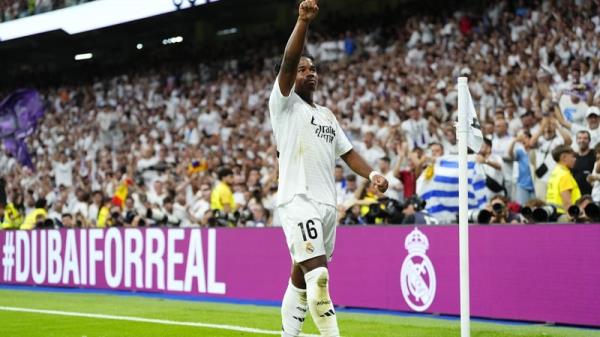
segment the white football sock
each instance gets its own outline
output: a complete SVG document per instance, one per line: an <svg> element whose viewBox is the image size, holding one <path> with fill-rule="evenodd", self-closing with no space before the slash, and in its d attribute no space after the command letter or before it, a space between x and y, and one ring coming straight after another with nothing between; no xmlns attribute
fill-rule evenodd
<svg viewBox="0 0 600 337"><path fill-rule="evenodd" d="M290 280L283 299L281 311L282 317L282 337L298 337L302 329L306 314L308 310L306 290L295 287Z"/></svg>
<svg viewBox="0 0 600 337"><path fill-rule="evenodd" d="M314 322L323 337L338 337L340 336L334 307L330 297L328 288L329 280L329 276L327 268L323 267L319 267L305 274L305 278L307 289L307 299L309 308Z"/></svg>

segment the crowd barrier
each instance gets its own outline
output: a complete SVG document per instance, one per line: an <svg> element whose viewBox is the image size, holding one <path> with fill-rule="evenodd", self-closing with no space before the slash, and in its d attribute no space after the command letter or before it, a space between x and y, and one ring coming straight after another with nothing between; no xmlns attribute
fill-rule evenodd
<svg viewBox="0 0 600 337"><path fill-rule="evenodd" d="M286 288L291 263L282 230L278 228L253 229L249 228L223 229L112 228L108 229L11 231L0 231L2 266L1 284L129 290L256 301L280 301ZM577 325L600 326L600 225L569 224L565 225L532 225L474 226L470 228L471 312L473 316L502 319L549 322ZM341 306L456 315L460 313L459 290L458 228L454 226L390 226L386 227L339 227L335 252L331 266L331 291L334 302Z"/></svg>

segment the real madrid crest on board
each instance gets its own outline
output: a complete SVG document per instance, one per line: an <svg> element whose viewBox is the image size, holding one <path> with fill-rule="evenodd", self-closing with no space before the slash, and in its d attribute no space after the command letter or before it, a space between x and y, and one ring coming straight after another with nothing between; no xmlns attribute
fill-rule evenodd
<svg viewBox="0 0 600 337"><path fill-rule="evenodd" d="M402 293L405 300L411 309L420 312L427 310L433 302L436 291L436 280L434 268L429 258L427 257L426 252L429 247L429 242L426 236L416 228L405 238L405 247L408 251L408 255L404 260L401 270L400 280Z"/></svg>

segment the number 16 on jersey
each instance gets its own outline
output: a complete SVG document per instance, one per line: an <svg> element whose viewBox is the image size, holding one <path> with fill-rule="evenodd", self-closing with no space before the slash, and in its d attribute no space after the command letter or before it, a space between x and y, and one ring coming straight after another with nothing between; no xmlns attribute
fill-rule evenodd
<svg viewBox="0 0 600 337"><path fill-rule="evenodd" d="M312 239L316 239L318 235L317 229L315 228L315 224L313 220L308 220L305 225L303 222L298 223L299 228L300 227L304 241L308 241L308 238ZM307 239L307 235L308 233L308 237Z"/></svg>

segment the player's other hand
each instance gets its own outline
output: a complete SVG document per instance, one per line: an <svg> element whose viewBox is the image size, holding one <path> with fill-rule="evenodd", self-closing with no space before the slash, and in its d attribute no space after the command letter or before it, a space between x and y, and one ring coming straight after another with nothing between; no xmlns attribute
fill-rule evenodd
<svg viewBox="0 0 600 337"><path fill-rule="evenodd" d="M388 188L388 182L386 178L381 175L377 174L373 176L373 178L372 182L377 189L382 193L386 192Z"/></svg>
<svg viewBox="0 0 600 337"><path fill-rule="evenodd" d="M318 5L317 4L318 0L305 0L300 3L299 8L299 19L304 20L302 21L310 22L317 16L319 9Z"/></svg>

